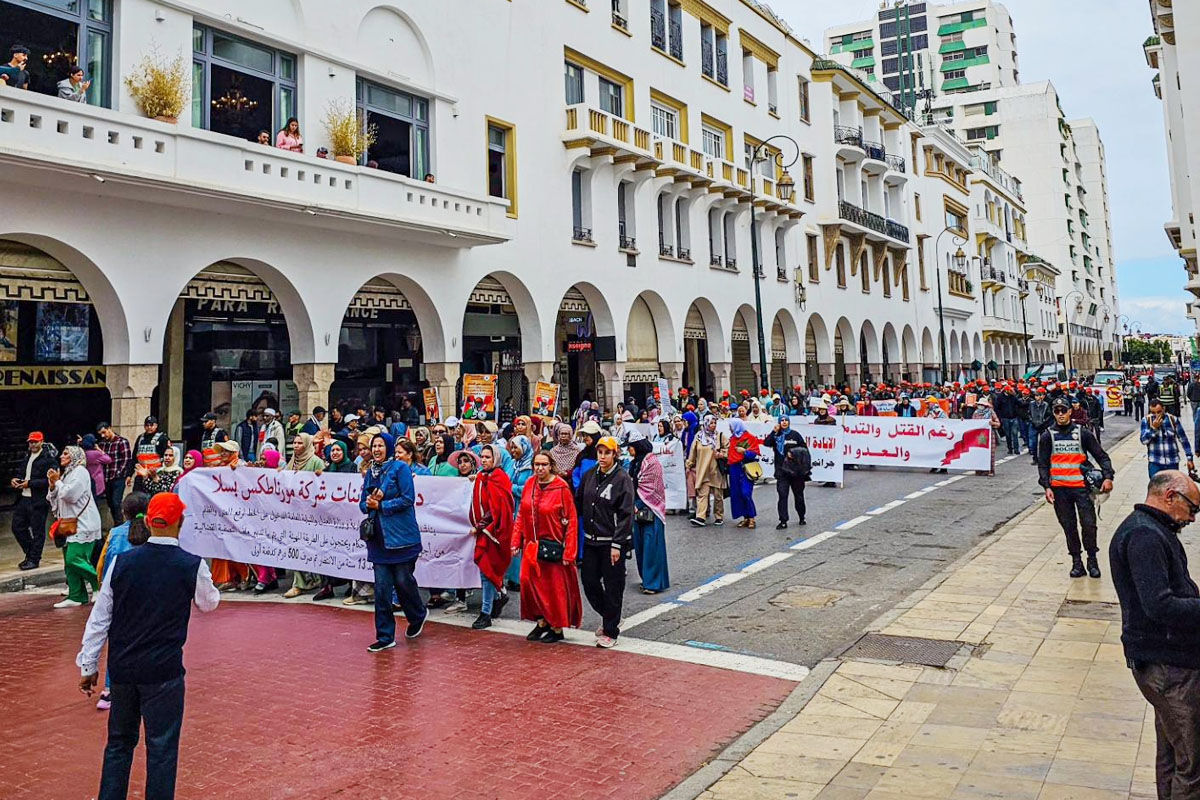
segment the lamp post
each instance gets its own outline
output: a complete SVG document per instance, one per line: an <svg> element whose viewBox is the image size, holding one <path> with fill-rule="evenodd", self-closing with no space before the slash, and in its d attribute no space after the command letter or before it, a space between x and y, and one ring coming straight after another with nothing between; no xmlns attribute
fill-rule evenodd
<svg viewBox="0 0 1200 800"><path fill-rule="evenodd" d="M967 258L961 247L967 243L967 237L957 229L946 226L935 241L935 266L937 286L939 330L939 343L941 367L940 378L942 383L946 383L948 368L946 342L944 327L944 305L942 291L940 247L940 243L943 236L948 232L958 249L953 258L956 265L961 269L965 269Z"/></svg>
<svg viewBox="0 0 1200 800"><path fill-rule="evenodd" d="M1099 361L1103 361L1104 347L1104 328L1109 322L1111 314L1111 310L1106 304L1101 304L1100 308L1103 312L1103 317L1100 329L1100 335L1097 342L1098 352L1098 360L1097 369L1101 368ZM1110 366L1106 364L1105 367Z"/></svg>
<svg viewBox="0 0 1200 800"><path fill-rule="evenodd" d="M1082 305L1083 296L1082 292L1076 290L1071 292L1062 299L1063 304L1064 328L1066 335L1068 379L1074 370L1073 363L1073 356L1071 348L1069 313L1066 304L1072 296L1078 295Z"/></svg>
<svg viewBox="0 0 1200 800"><path fill-rule="evenodd" d="M758 145L751 156L750 171L750 193L752 265L754 280L760 374L760 389L769 389L769 370L767 361L760 286L761 274L757 227L754 203L754 180L758 164L772 160L783 172L776 184L778 198L785 203L790 203L794 190L794 182L787 170L791 166L799 159L800 151L797 142L789 136L780 134L771 137ZM768 147L769 143L776 140L787 140L796 151L796 155L788 162L784 163L782 150L772 153Z"/></svg>

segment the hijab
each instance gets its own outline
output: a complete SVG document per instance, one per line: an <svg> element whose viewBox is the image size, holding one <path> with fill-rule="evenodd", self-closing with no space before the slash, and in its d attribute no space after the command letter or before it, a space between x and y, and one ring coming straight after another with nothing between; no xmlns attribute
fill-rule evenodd
<svg viewBox="0 0 1200 800"><path fill-rule="evenodd" d="M469 421L459 424L462 430L461 437L461 445L463 450L470 450L478 434L478 430L477 425Z"/></svg>
<svg viewBox="0 0 1200 800"><path fill-rule="evenodd" d="M356 472L357 468L355 467L354 460L350 453L349 446L344 441L338 440L334 440L327 445L324 452L324 456L330 470L336 472ZM344 459L340 462L335 462L332 457L332 451L335 449L341 450Z"/></svg>
<svg viewBox="0 0 1200 800"><path fill-rule="evenodd" d="M321 460L315 455L312 434L298 433L293 437L302 440L302 446L295 448L291 460L286 468L294 471L308 471L312 469L312 463L314 459ZM323 460L319 468L324 468Z"/></svg>
<svg viewBox="0 0 1200 800"><path fill-rule="evenodd" d="M706 414L695 435L695 440L701 446L716 449L718 445L716 428L717 422L717 417L712 414Z"/></svg>
<svg viewBox="0 0 1200 800"><path fill-rule="evenodd" d="M521 452L519 458L515 459L514 469L514 473L518 474L523 471L531 472L534 450L529 438L523 435L517 435L511 440L516 443Z"/></svg>
<svg viewBox="0 0 1200 800"><path fill-rule="evenodd" d="M630 464L629 472L631 476L636 482L644 460L653 450L653 446L650 440L644 437L629 440L628 446L633 450L633 458Z"/></svg>
<svg viewBox="0 0 1200 800"><path fill-rule="evenodd" d="M277 450L271 449L263 450L262 456L262 460L265 466L270 469L279 469L282 456Z"/></svg>
<svg viewBox="0 0 1200 800"><path fill-rule="evenodd" d="M697 433L699 426L699 418L695 412L689 410L683 413L682 417L686 425L682 437L685 450L689 448Z"/></svg>
<svg viewBox="0 0 1200 800"><path fill-rule="evenodd" d="M573 470L578 453L581 448L574 442L564 444L558 443L558 438L563 432L570 433L571 427L564 423L560 423L553 428L554 445L550 450L550 456L559 474L568 474Z"/></svg>
<svg viewBox="0 0 1200 800"><path fill-rule="evenodd" d="M194 469L203 465L203 454L197 450L189 450L185 456L185 460L188 455L193 458L193 467L189 468L183 468L183 474L186 474Z"/></svg>
<svg viewBox="0 0 1200 800"><path fill-rule="evenodd" d="M739 418L734 417L729 421L729 428L732 438L739 438L746 433L746 428L744 422Z"/></svg>
<svg viewBox="0 0 1200 800"><path fill-rule="evenodd" d="M457 471L465 458L471 465L471 470L466 476L459 472L460 477L468 477L479 471L479 460L473 452L469 450L461 450L452 454L450 463Z"/></svg>
<svg viewBox="0 0 1200 800"><path fill-rule="evenodd" d="M375 434L371 441L372 448L374 440L379 439L385 443L385 457L382 462L376 462L372 454L368 451L369 465L368 469L372 477L378 479L382 473L394 456L394 438L389 434L381 432Z"/></svg>
<svg viewBox="0 0 1200 800"><path fill-rule="evenodd" d="M440 436L443 446L443 455L439 456L435 453L434 458L437 463L449 463L450 457L455 451L457 444L452 434L447 433Z"/></svg>
<svg viewBox="0 0 1200 800"><path fill-rule="evenodd" d="M74 445L64 447L64 452L69 456L69 462L62 472L64 477L77 467L86 463L86 456L82 448Z"/></svg>

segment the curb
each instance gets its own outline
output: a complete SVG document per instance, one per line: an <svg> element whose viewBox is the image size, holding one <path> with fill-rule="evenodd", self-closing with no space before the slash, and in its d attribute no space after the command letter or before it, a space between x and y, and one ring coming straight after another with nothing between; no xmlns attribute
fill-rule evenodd
<svg viewBox="0 0 1200 800"><path fill-rule="evenodd" d="M0 593L19 592L29 588L38 588L65 583L65 573L62 567L44 568L21 573L11 573L0 578Z"/></svg>

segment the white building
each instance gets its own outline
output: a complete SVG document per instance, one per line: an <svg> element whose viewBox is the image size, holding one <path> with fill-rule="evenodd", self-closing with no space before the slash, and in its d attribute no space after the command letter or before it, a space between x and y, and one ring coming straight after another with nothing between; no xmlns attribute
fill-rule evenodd
<svg viewBox="0 0 1200 800"><path fill-rule="evenodd" d="M1172 216L1164 227L1173 247L1183 260L1186 275L1184 287L1193 297L1188 302L1188 315L1194 319L1200 332L1200 268L1197 261L1197 243L1194 218L1195 198L1200 196L1200 147L1196 143L1196 131L1200 129L1200 10L1193 4L1151 0L1150 7L1155 34L1145 41L1144 49L1148 64L1157 71L1153 79L1153 90L1162 101L1167 141L1168 166L1171 184Z"/></svg>
<svg viewBox="0 0 1200 800"><path fill-rule="evenodd" d="M1057 287L1061 325L1069 325L1070 353L1066 353L1067 328L1063 329L1061 352L1067 368L1084 375L1120 358L1116 334L1117 303L1115 269L1111 257L1111 241L1103 147L1093 122L1079 121L1080 137L1066 120L1053 84L1046 82L939 97L933 101L932 118L952 127L969 144L978 144L994 160L1019 179L1027 211L1027 242L1029 250L1058 270Z"/></svg>
<svg viewBox="0 0 1200 800"><path fill-rule="evenodd" d="M825 31L825 46L831 58L866 71L891 90L912 99L966 91L974 91L1020 84L1015 34L1011 17L1003 4L982 0L944 4L897 0L886 0L871 19L831 27Z"/></svg>
<svg viewBox="0 0 1200 800"><path fill-rule="evenodd" d="M312 0L265 4L114 0L69 13L18 0L5 32L33 48L31 92L0 87L0 188L13 199L0 219L0 318L16 334L0 354L10 413L60 440L107 417L130 431L152 410L177 437L213 407L237 420L252 403L303 411L331 402L393 405L437 387L445 412L456 403L462 373L498 373L500 395L525 408L529 381L557 380L571 409L588 395L609 405L630 392L643 398L659 375L709 395L757 387L758 333L750 229L752 211L759 227L763 336L772 387L864 377L919 380L939 366L933 279L917 280L915 236L916 143L924 134L854 73L816 58L784 25L750 0L593 2L462 0L452 15L440 4L407 0L387 7L349 0L334 13ZM166 60L180 54L194 80L192 102L176 124L145 118L124 83L141 59L156 50ZM379 136L356 165L315 158L328 108L338 102L363 114ZM58 50L61 41L82 41L78 57L94 80L88 104L49 97L69 57ZM957 372L983 352L961 296L950 368ZM752 166L748 154L767 141L787 162L796 154L781 133L797 141L793 198L781 199L783 170L768 160ZM295 115L305 140L302 154L254 144L259 129L273 134ZM941 201L931 202L927 224L941 231ZM959 152L956 182L966 186L969 158Z"/></svg>

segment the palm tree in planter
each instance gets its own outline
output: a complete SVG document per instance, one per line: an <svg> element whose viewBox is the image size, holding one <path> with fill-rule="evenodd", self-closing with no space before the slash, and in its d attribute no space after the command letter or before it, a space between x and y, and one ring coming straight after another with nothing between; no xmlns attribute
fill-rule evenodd
<svg viewBox="0 0 1200 800"><path fill-rule="evenodd" d="M377 126L373 124L365 125L362 113L353 108L344 100L330 101L327 106L324 119L324 124L330 143L330 150L335 159L341 163L356 164L377 139Z"/></svg>

